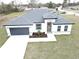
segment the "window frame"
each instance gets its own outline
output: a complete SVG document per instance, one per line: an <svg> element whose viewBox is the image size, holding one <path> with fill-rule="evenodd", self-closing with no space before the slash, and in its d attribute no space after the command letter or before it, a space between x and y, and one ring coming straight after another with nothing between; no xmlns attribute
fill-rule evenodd
<svg viewBox="0 0 79 59"><path fill-rule="evenodd" d="M36 30L41 30L41 24L36 24Z"/></svg>
<svg viewBox="0 0 79 59"><path fill-rule="evenodd" d="M68 31L68 25L65 25L64 27L64 31Z"/></svg>
<svg viewBox="0 0 79 59"><path fill-rule="evenodd" d="M61 26L58 26L57 29L58 32L61 31Z"/></svg>

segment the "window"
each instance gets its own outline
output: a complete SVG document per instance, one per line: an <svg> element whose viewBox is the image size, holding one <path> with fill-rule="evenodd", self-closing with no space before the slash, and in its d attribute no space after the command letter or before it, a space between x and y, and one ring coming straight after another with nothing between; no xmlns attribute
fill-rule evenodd
<svg viewBox="0 0 79 59"><path fill-rule="evenodd" d="M61 31L61 26L58 26L57 31Z"/></svg>
<svg viewBox="0 0 79 59"><path fill-rule="evenodd" d="M41 29L41 24L36 24L36 29L39 29L37 30Z"/></svg>
<svg viewBox="0 0 79 59"><path fill-rule="evenodd" d="M64 31L67 31L68 30L68 26L65 26L64 29Z"/></svg>

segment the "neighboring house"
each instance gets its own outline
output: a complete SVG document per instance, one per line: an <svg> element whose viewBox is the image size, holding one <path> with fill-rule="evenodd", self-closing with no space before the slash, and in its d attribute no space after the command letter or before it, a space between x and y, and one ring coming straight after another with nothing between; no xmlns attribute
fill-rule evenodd
<svg viewBox="0 0 79 59"><path fill-rule="evenodd" d="M72 25L73 23L69 21L68 20L63 18L63 17L58 15L52 11L51 11L47 9L33 9L27 12L27 13L20 17L18 17L12 20L7 24L5 25L8 36L24 35L32 36L31 35L35 32L40 32L38 31L43 32L47 33L46 34L50 33L51 34L57 35L66 34L70 34L71 33Z"/></svg>

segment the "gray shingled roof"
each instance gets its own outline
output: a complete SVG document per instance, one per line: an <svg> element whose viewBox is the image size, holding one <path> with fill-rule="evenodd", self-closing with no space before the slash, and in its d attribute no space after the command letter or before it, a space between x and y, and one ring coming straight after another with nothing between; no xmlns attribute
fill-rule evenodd
<svg viewBox="0 0 79 59"><path fill-rule="evenodd" d="M33 24L35 22L43 22L42 14L43 16L44 14L50 12L46 9L41 9L43 10L39 9L34 9L27 12L27 13L20 17L15 18L5 25L24 25Z"/></svg>
<svg viewBox="0 0 79 59"><path fill-rule="evenodd" d="M59 15L58 14L58 18L57 18L55 23L53 23L57 25L60 24L74 24L74 23L70 21Z"/></svg>
<svg viewBox="0 0 79 59"><path fill-rule="evenodd" d="M46 12L43 16L43 18L49 18L50 20L50 18L54 19L58 17L57 16L55 13L51 12L47 13Z"/></svg>
<svg viewBox="0 0 79 59"><path fill-rule="evenodd" d="M55 23L53 24L69 24L70 23L71 25L71 22L68 21L62 17L57 15L58 14L56 14L52 12L47 9L35 9L31 10L22 16L15 18L5 25L29 25L34 23L35 22L44 22L44 19L42 18L49 18L47 19L52 18L57 18Z"/></svg>

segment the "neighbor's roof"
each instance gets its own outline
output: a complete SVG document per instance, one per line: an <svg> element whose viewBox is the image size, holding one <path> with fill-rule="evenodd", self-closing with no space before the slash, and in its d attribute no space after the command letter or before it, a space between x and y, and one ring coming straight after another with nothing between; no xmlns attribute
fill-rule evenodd
<svg viewBox="0 0 79 59"><path fill-rule="evenodd" d="M71 24L72 22L67 21L67 20L60 16L52 12L47 9L40 9L36 8L38 9L33 9L27 12L25 12L27 13L22 16L18 17L17 17L13 19L8 23L5 25L31 25L35 22L44 22L44 18L48 18L49 20L49 18L54 19L56 19L56 22L53 24Z"/></svg>

